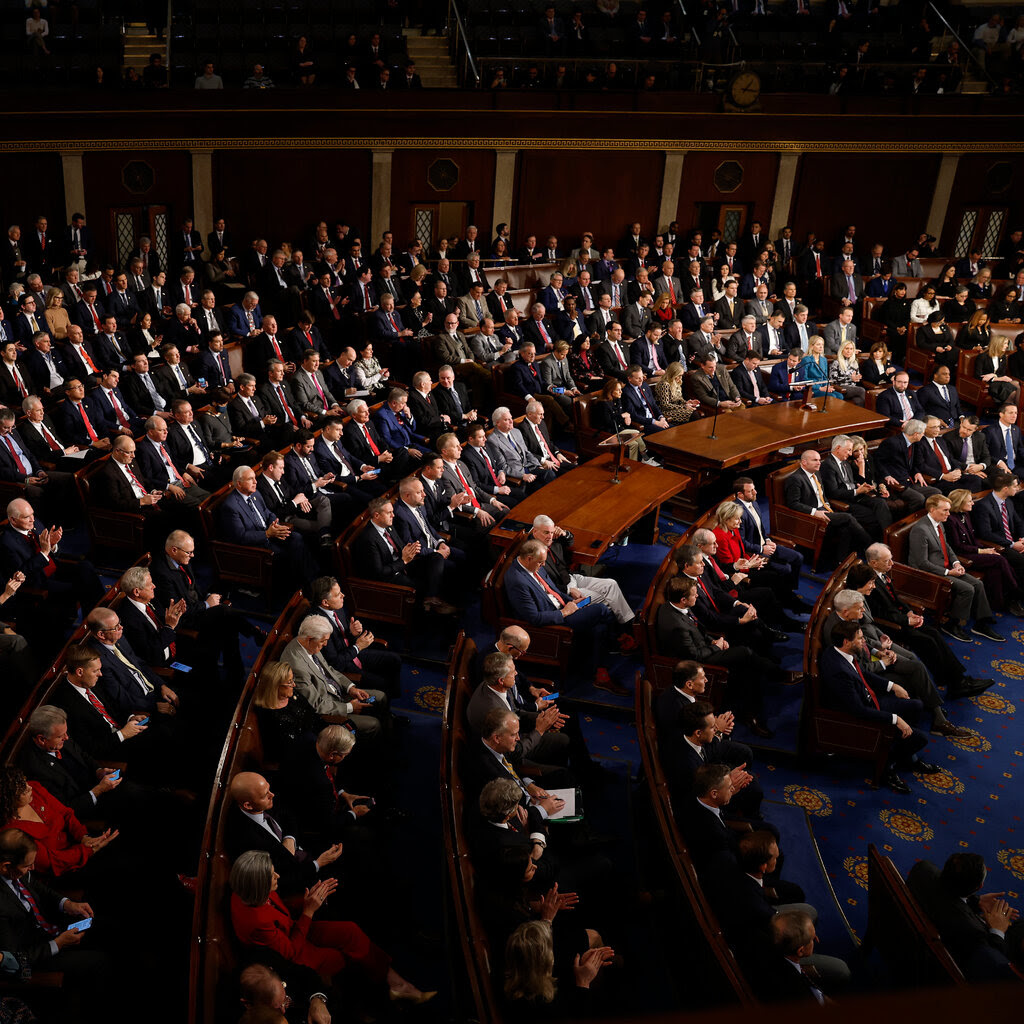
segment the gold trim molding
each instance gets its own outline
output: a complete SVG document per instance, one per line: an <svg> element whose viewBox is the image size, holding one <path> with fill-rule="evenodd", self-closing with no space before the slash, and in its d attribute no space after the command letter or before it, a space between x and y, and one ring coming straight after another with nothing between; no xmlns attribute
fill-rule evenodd
<svg viewBox="0 0 1024 1024"><path fill-rule="evenodd" d="M989 141L950 142L934 141L914 142L831 140L658 139L562 138L531 138L415 137L303 137L257 140L251 137L212 139L208 138L154 139L140 138L25 140L0 141L0 153L19 153L202 150L207 152L217 150L260 152L268 149L337 150L360 149L461 149L607 151L647 152L651 151L696 152L844 153L891 155L919 154L1024 153L1024 140L1015 142L1000 138Z"/></svg>

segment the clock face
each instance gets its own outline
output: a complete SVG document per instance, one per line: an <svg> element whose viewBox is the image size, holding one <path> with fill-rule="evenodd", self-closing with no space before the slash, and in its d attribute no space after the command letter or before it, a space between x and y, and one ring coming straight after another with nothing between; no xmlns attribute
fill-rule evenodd
<svg viewBox="0 0 1024 1024"><path fill-rule="evenodd" d="M733 102L738 106L749 106L756 102L759 96L761 85L759 76L754 71L742 71L735 76L730 84L730 95Z"/></svg>

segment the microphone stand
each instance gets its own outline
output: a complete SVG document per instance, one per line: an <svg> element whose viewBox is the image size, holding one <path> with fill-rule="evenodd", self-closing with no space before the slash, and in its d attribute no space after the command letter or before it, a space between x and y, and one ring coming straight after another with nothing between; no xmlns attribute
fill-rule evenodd
<svg viewBox="0 0 1024 1024"><path fill-rule="evenodd" d="M615 433L617 445L613 477L611 481L612 484L619 484L622 482L619 477L620 467L624 473L629 471L629 467L622 467L622 458L623 444L621 439L619 422L620 414L617 415L613 407L613 414L615 426Z"/></svg>
<svg viewBox="0 0 1024 1024"><path fill-rule="evenodd" d="M826 392L824 393L824 397L822 407L819 411L823 414L826 410L832 379L830 372L827 376L826 385Z"/></svg>
<svg viewBox="0 0 1024 1024"><path fill-rule="evenodd" d="M715 430L716 430L717 420L719 414L720 400L716 404L711 431L711 432L707 437L708 440L714 440L718 439Z"/></svg>

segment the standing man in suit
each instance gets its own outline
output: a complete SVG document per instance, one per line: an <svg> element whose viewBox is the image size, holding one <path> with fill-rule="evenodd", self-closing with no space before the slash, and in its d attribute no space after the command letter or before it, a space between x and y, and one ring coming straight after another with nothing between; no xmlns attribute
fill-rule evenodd
<svg viewBox="0 0 1024 1024"><path fill-rule="evenodd" d="M854 309L864 294L864 286L862 276L857 272L854 260L846 259L840 265L839 269L831 276L831 296L838 301L841 307Z"/></svg>
<svg viewBox="0 0 1024 1024"><path fill-rule="evenodd" d="M943 524L949 517L951 504L947 496L937 493L930 496L925 503L926 514L911 530L909 535L908 562L910 566L949 579L952 589L948 617L939 625L943 632L962 642L972 642L965 627L970 619L975 619L970 632L996 642L1004 642L1005 638L996 631L990 605L981 580L968 574L948 541Z"/></svg>
<svg viewBox="0 0 1024 1024"><path fill-rule="evenodd" d="M826 499L820 473L822 456L814 449L803 452L800 458L799 467L785 479L784 490L786 507L826 521L826 531L822 546L821 562L824 568L840 564L851 550L863 551L871 541L870 536L850 513L838 512L832 509Z"/></svg>

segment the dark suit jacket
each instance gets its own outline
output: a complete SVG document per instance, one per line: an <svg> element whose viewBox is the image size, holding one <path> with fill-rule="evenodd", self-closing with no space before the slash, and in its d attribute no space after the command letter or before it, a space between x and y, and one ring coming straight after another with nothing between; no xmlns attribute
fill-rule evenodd
<svg viewBox="0 0 1024 1024"><path fill-rule="evenodd" d="M155 410L155 405L150 393L137 373L130 371L121 375L119 386L132 409L141 416L146 417L152 416ZM164 397L161 391L154 373L150 372L149 376L159 394Z"/></svg>
<svg viewBox="0 0 1024 1024"><path fill-rule="evenodd" d="M96 692L115 721L126 721L131 714L158 714L156 704L160 698L159 679L148 672L142 659L137 656L128 639L122 638L118 643L118 649L132 663L153 689L149 693L144 692L140 682L118 658L111 648L104 644L94 644L94 649L98 651L104 672L97 683Z"/></svg>
<svg viewBox="0 0 1024 1024"><path fill-rule="evenodd" d="M1006 536L997 500L994 494L990 493L976 502L971 512L971 517L978 539L1004 547L1010 543ZM1007 500L1005 504L1010 532L1014 540L1024 537L1024 526L1012 500Z"/></svg>
<svg viewBox="0 0 1024 1024"><path fill-rule="evenodd" d="M649 408L645 408L636 390L631 384L627 383L623 388L622 401L624 410L630 414L633 424L640 427L646 432L655 429L653 420L661 417L661 411L651 389L646 383L641 385L641 390Z"/></svg>
<svg viewBox="0 0 1024 1024"><path fill-rule="evenodd" d="M126 512L134 512L145 511L141 505L140 500L134 493L124 475L113 460L108 460L94 477L90 492L91 498L100 506ZM137 467L133 465L132 470L144 488L146 485L139 475Z"/></svg>
<svg viewBox="0 0 1024 1024"><path fill-rule="evenodd" d="M98 710L81 697L64 678L56 685L51 702L64 710L67 716L68 731L91 757L101 760L123 761L131 751L133 738L122 743Z"/></svg>
<svg viewBox="0 0 1024 1024"><path fill-rule="evenodd" d="M962 413L958 392L954 386L946 385L949 398L948 402L943 399L938 386L930 382L920 387L915 396L922 410L925 414L938 416L948 426L955 426Z"/></svg>
<svg viewBox="0 0 1024 1024"><path fill-rule="evenodd" d="M876 411L881 415L887 415L890 419L890 426L899 427L904 421L904 415L899 401L893 389L887 389L876 398ZM914 418L921 418L923 411L920 403L915 395L909 389L906 393Z"/></svg>
<svg viewBox="0 0 1024 1024"><path fill-rule="evenodd" d="M261 525L250 509L247 500L235 491L226 497L219 507L219 537L228 542L264 548L270 547L266 533L266 526ZM277 516L268 509L259 492L252 496L267 525L277 520Z"/></svg>
<svg viewBox="0 0 1024 1024"><path fill-rule="evenodd" d="M28 476L35 475L39 472L40 468L33 455L32 451L22 444L20 436L17 432L13 432L11 436L13 441L22 452L19 458L24 471L19 469L14 456L5 443L0 443L0 480L10 482L23 483Z"/></svg>
<svg viewBox="0 0 1024 1024"><path fill-rule="evenodd" d="M64 742L59 760L29 741L23 744L18 756L18 764L28 778L41 782L53 796L72 810L80 820L95 816L96 806L89 792L99 781L97 773L100 765L69 736Z"/></svg>
<svg viewBox="0 0 1024 1024"><path fill-rule="evenodd" d="M598 365L605 376L625 381L628 367L631 363L631 346L624 341L619 343L625 368L620 364L611 345L608 341L602 341L596 348L593 355Z"/></svg>
<svg viewBox="0 0 1024 1024"><path fill-rule="evenodd" d="M224 386L233 380L231 373L227 352L214 353L208 349L201 352L193 367L198 378L206 379L208 387Z"/></svg>
<svg viewBox="0 0 1024 1024"><path fill-rule="evenodd" d="M808 479L806 473L800 468L798 468L786 478L784 484L785 503L787 507L795 511L809 513L818 507L818 496L814 487Z"/></svg>
<svg viewBox="0 0 1024 1024"><path fill-rule="evenodd" d="M21 423L15 432L20 445L29 452L32 458L37 462L55 462L62 458L61 454L52 450L39 432L26 421ZM67 447L72 443L63 441L62 437L48 415L44 415L43 424L50 432L61 447ZM10 462L10 455L4 445L0 457L5 457Z"/></svg>
<svg viewBox="0 0 1024 1024"><path fill-rule="evenodd" d="M998 422L984 428L982 432L987 442L993 461L1006 461L1005 428ZM1020 428L1015 424L1010 428L1014 452L1014 471L1024 471L1024 445ZM973 436L977 438L978 432Z"/></svg>
<svg viewBox="0 0 1024 1024"><path fill-rule="evenodd" d="M165 364L152 371L152 376L158 391L168 404L179 398L188 398L187 388L192 386L196 383L194 378L185 363L181 361L179 365L186 383L186 388L182 388L176 374L169 365Z"/></svg>
<svg viewBox="0 0 1024 1024"><path fill-rule="evenodd" d="M232 429L234 435L262 440L269 435L276 435L276 428L281 426L280 420L274 427L265 426L260 419L254 418L240 397L236 396L228 403L227 410ZM252 399L258 413L261 418L271 413L257 393Z"/></svg>
<svg viewBox="0 0 1024 1024"><path fill-rule="evenodd" d="M293 854L272 834L250 818L234 804L228 809L224 840L226 851L234 859L247 850L259 850L267 852L271 857L274 869L280 875L279 890L283 898L301 892L316 882L318 873L314 865L315 854L303 851L297 856ZM297 831L281 808L275 805L268 813L276 820L285 835L294 835Z"/></svg>
<svg viewBox="0 0 1024 1024"><path fill-rule="evenodd" d="M863 682L853 666L828 642L823 648L819 659L821 689L823 702L829 707L880 725L891 725L893 712L876 708ZM874 691L880 705L885 697L874 684L884 682L880 677L865 672L867 682Z"/></svg>
<svg viewBox="0 0 1024 1024"><path fill-rule="evenodd" d="M875 457L878 470L883 477L892 476L902 484L907 484L915 474L925 472L920 442L907 446L904 435L901 433L884 439L876 451Z"/></svg>
<svg viewBox="0 0 1024 1024"><path fill-rule="evenodd" d="M25 362L32 381L30 389L41 395L50 387L50 374L48 365L42 354L32 346L24 356ZM66 380L69 378L70 374L62 355L55 347L51 347L50 355L57 373Z"/></svg>
<svg viewBox="0 0 1024 1024"><path fill-rule="evenodd" d="M410 582L400 553L404 543L395 529L390 532L397 550L392 549L372 523L368 523L353 546L353 554L358 574L365 578L407 585Z"/></svg>
<svg viewBox="0 0 1024 1024"><path fill-rule="evenodd" d="M37 922L32 912L24 907L7 884L3 882L0 886L0 942L5 950L24 952L35 969L45 966L50 957L50 937ZM32 873L21 878L22 884L29 890L43 917L47 922L61 928L65 917L59 909L62 896L50 888Z"/></svg>
<svg viewBox="0 0 1024 1024"><path fill-rule="evenodd" d="M729 372L742 400L753 402L755 398L753 386L746 368L741 364L735 367ZM756 372L759 379L758 383L761 397L769 397L768 378L759 368Z"/></svg>
<svg viewBox="0 0 1024 1024"><path fill-rule="evenodd" d="M168 665L173 656L165 657L164 650L176 642L176 632L164 624L165 607L155 600L150 604L159 623L159 627L127 600L120 605L118 610L125 636L132 648L146 665L161 667Z"/></svg>
<svg viewBox="0 0 1024 1024"><path fill-rule="evenodd" d="M659 607L656 619L656 635L659 655L705 662L714 655L714 650L707 635L691 615L684 615L666 601Z"/></svg>
<svg viewBox="0 0 1024 1024"><path fill-rule="evenodd" d="M552 603L541 588L530 578L528 573L516 562L507 569L503 579L503 584L509 607L515 615L535 625L562 625L564 620L560 612ZM556 581L553 581L542 567L538 574L547 580L549 586L568 602L568 595L559 591Z"/></svg>

